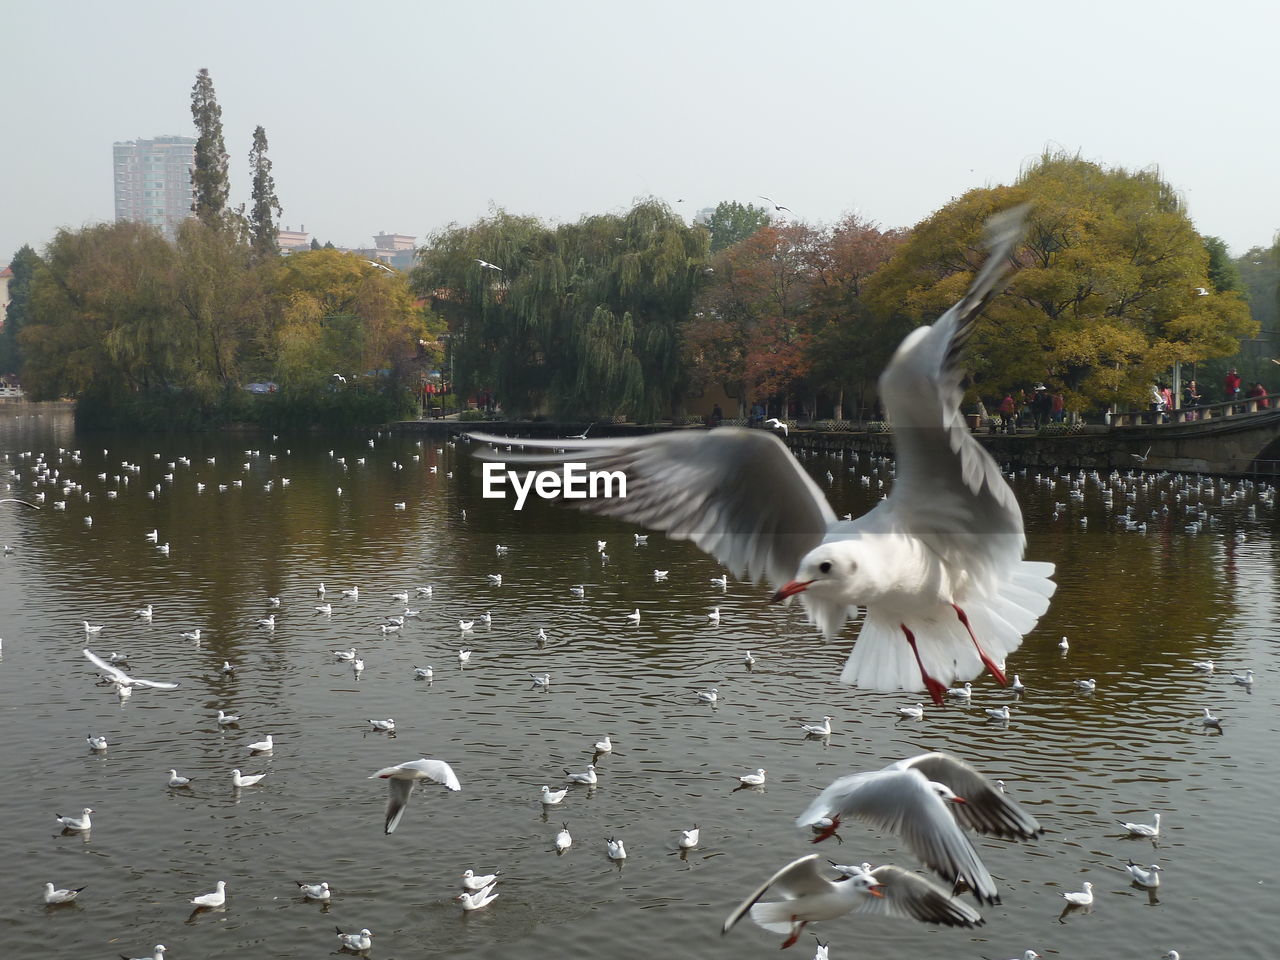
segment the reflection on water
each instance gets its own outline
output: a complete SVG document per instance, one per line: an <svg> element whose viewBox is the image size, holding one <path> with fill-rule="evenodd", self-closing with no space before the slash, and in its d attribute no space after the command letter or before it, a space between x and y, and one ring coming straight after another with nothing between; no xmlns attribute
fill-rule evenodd
<svg viewBox="0 0 1280 960"><path fill-rule="evenodd" d="M978 931L935 930L900 920L857 916L814 927L836 956L1007 957L1029 948L1075 956L1220 956L1228 938L1240 955L1261 955L1272 905L1269 867L1280 855L1269 812L1276 727L1274 504L1267 490L1215 482L1086 482L1075 492L1065 478L1013 476L1028 518L1032 557L1057 562L1059 591L1042 624L1008 665L1026 687L1019 695L976 680L971 705L924 708L923 719L900 719L897 710L922 698L852 691L835 682L852 637L824 643L794 610L768 606L764 587L710 584L719 567L687 543L633 541L634 528L533 502L520 514L480 497L479 473L462 448L397 436L75 436L58 407L0 407L0 477L19 495L45 494L45 510L0 512L0 678L5 939L13 953L62 958L143 954L163 942L173 957L303 956L335 951L333 928L374 931L373 957L547 955L761 957L776 953L777 938L744 924L722 939L719 925L737 900L782 864L813 849L791 821L834 777L935 747L965 755L1034 812L1049 831L1038 843L977 842L1004 895ZM419 788L395 834L382 835L385 784L365 779L376 769L425 755L449 760L464 789ZM890 478L886 466L817 456L805 462L839 512L866 510ZM83 658L85 620L104 626L90 648L127 655L129 675L183 684L120 699ZM838 858L918 865L893 838L850 823ZM503 873L494 905L468 914L454 900L463 869ZM594 760L600 777L546 808L540 788L559 789ZM1164 867L1159 894L1130 885L1127 860ZM73 907L45 910L43 882L86 889ZM227 880L227 906L190 915L190 899ZM93 807L93 831L61 834L53 817ZM1061 919L1063 892L1078 891L1091 881L1095 904ZM1163 813L1159 839L1128 838L1121 822L1148 822ZM331 904L302 899L296 881L331 883ZM832 735L810 739L800 725L830 715ZM332 653L353 648L366 665L359 674ZM607 837L625 841L626 864L609 861ZM565 823L574 844L560 857L553 842ZM757 767L768 770L764 786L737 789ZM681 851L681 832L697 824L699 846ZM179 790L166 786L171 767L194 782ZM236 791L231 769L264 781ZM984 711L1008 704L1009 723L992 722ZM275 749L252 755L247 746L270 735ZM1221 731L1202 726L1204 707L1222 720ZM1257 675L1251 688L1230 679L1248 667ZM406 616L401 630L384 633L387 615ZM107 751L88 750L88 735L107 737ZM394 736L368 723L394 717ZM220 726L219 708L242 719Z"/></svg>

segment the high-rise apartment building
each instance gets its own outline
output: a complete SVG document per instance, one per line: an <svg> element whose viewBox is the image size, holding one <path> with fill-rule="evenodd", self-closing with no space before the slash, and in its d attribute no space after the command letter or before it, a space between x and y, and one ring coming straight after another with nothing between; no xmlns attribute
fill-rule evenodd
<svg viewBox="0 0 1280 960"><path fill-rule="evenodd" d="M146 140L115 142L114 150L115 219L137 221L159 226L169 239L175 239L178 226L184 219L191 217L194 198L191 176L196 138L169 136Z"/></svg>

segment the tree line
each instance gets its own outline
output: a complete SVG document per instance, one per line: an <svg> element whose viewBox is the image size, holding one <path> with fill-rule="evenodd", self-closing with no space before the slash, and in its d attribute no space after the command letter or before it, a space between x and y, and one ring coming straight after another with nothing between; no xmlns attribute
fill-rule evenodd
<svg viewBox="0 0 1280 960"><path fill-rule="evenodd" d="M440 349L431 319L417 303L404 276L353 254L323 248L281 258L277 244L278 203L264 128L256 127L249 156L252 178L250 209L229 207L228 158L223 139L221 112L208 70L200 70L190 97L197 138L193 171L194 216L182 222L172 243L151 225L121 221L58 232L39 255L25 245L13 259L13 294L3 341L5 369L20 372L24 388L33 399L76 397L79 421L89 425L195 426L212 420L266 417L276 423L314 420L379 422L404 413L416 372L439 362ZM270 403L252 402L243 387L252 382L269 383Z"/></svg>
<svg viewBox="0 0 1280 960"><path fill-rule="evenodd" d="M1022 269L987 311L970 342L968 399L991 398L1039 383L1064 394L1070 410L1100 410L1115 402L1145 403L1151 387L1171 366L1233 356L1257 331L1239 275L1220 240L1199 236L1175 191L1154 172L1108 168L1065 153L1045 153L1011 185L971 190L909 230L885 230L856 216L818 227L759 206L723 202L705 224L689 225L660 200L643 201L625 214L589 216L575 224L551 225L500 211L467 227L453 225L429 238L412 277L413 287L449 322L454 373L464 391L491 393L509 414L572 417L628 416L643 420L681 414L684 397L719 385L738 401L740 415L757 402L814 416L867 416L874 407L874 382L893 350L911 328L930 322L958 298L985 257L982 226L994 212L1023 202L1030 206L1028 233L1017 254Z"/></svg>
<svg viewBox="0 0 1280 960"><path fill-rule="evenodd" d="M243 415L242 385L269 379L290 403L325 404L351 374L381 371L363 389L399 398L419 373L441 367L460 393L494 401L510 416L665 418L682 414L688 397L722 387L744 412L752 405L838 419L870 416L878 373L907 331L936 317L959 297L983 259L982 226L993 212L1028 203L1029 225L1010 287L988 308L969 344L969 400L1043 383L1082 412L1120 402L1141 403L1172 364L1224 364L1264 352L1258 330L1276 329L1277 251L1257 248L1233 263L1220 239L1199 236L1176 192L1155 171L1108 168L1068 154L1046 152L1009 185L970 190L909 230L884 229L853 214L827 226L809 224L769 207L725 201L702 223L689 224L661 200L644 199L628 210L556 225L499 210L467 226L452 224L429 237L408 277L331 248L281 257L274 244L280 210L261 126L253 137L251 208L230 209L221 115L207 71L201 71L191 94L197 131L194 214L172 243L140 223L115 223L59 232L40 255L25 246L14 259L13 304L1 347L33 397L86 397L105 410L137 397L187 397L202 410Z"/></svg>

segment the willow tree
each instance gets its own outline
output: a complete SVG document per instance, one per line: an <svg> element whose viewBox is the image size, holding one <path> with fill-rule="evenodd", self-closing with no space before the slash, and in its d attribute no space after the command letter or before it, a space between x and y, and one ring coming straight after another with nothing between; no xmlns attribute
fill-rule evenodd
<svg viewBox="0 0 1280 960"><path fill-rule="evenodd" d="M1022 266L1005 293L986 310L970 342L970 366L978 392L989 395L1042 381L1064 388L1074 406L1104 406L1116 400L1144 402L1152 381L1176 361L1189 362L1236 352L1240 338L1257 330L1239 293L1227 291L1198 292L1209 287L1209 255L1175 191L1154 172L1107 168L1066 154L1045 154L1010 185L969 191L917 225L892 261L868 281L867 297L884 315L908 322L930 322L962 295L975 269L983 262L982 227L993 212L1021 203L1030 204L1027 234L1017 254Z"/></svg>
<svg viewBox="0 0 1280 960"><path fill-rule="evenodd" d="M190 218L180 225L176 243L175 276L176 303L189 326L188 336L191 344L190 369L186 384L203 402L212 403L240 383L243 366L258 359L266 349L267 308L263 296L264 279L260 270L253 268L251 247L233 231Z"/></svg>
<svg viewBox="0 0 1280 960"><path fill-rule="evenodd" d="M561 417L625 415L646 420L668 415L680 399L682 370L679 353L679 325L688 315L707 260L707 232L689 227L663 203L645 200L624 214L587 217L576 223L550 227L537 220L500 212L467 228L451 227L430 239L412 276L415 289L450 319L455 378L462 390L489 389L512 415L546 412Z"/></svg>
<svg viewBox="0 0 1280 960"><path fill-rule="evenodd" d="M175 251L155 227L124 221L56 233L38 264L34 275L29 316L19 338L25 354L24 384L36 399L87 395L108 398L128 393L170 389L184 385L191 374L195 344L175 302Z"/></svg>

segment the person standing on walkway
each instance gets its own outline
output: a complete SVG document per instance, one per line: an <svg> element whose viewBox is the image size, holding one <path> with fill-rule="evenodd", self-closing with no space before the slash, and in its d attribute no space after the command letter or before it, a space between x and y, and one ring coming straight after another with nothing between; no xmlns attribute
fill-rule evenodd
<svg viewBox="0 0 1280 960"><path fill-rule="evenodd" d="M1230 401L1237 399L1240 394L1242 380L1238 374L1236 368L1233 367L1228 370L1224 380L1224 388L1225 400Z"/></svg>
<svg viewBox="0 0 1280 960"><path fill-rule="evenodd" d="M1015 403L1011 393L1007 391L998 408L1001 416L1001 426L1004 433L1012 433L1016 432L1015 421L1014 417L1015 413Z"/></svg>

